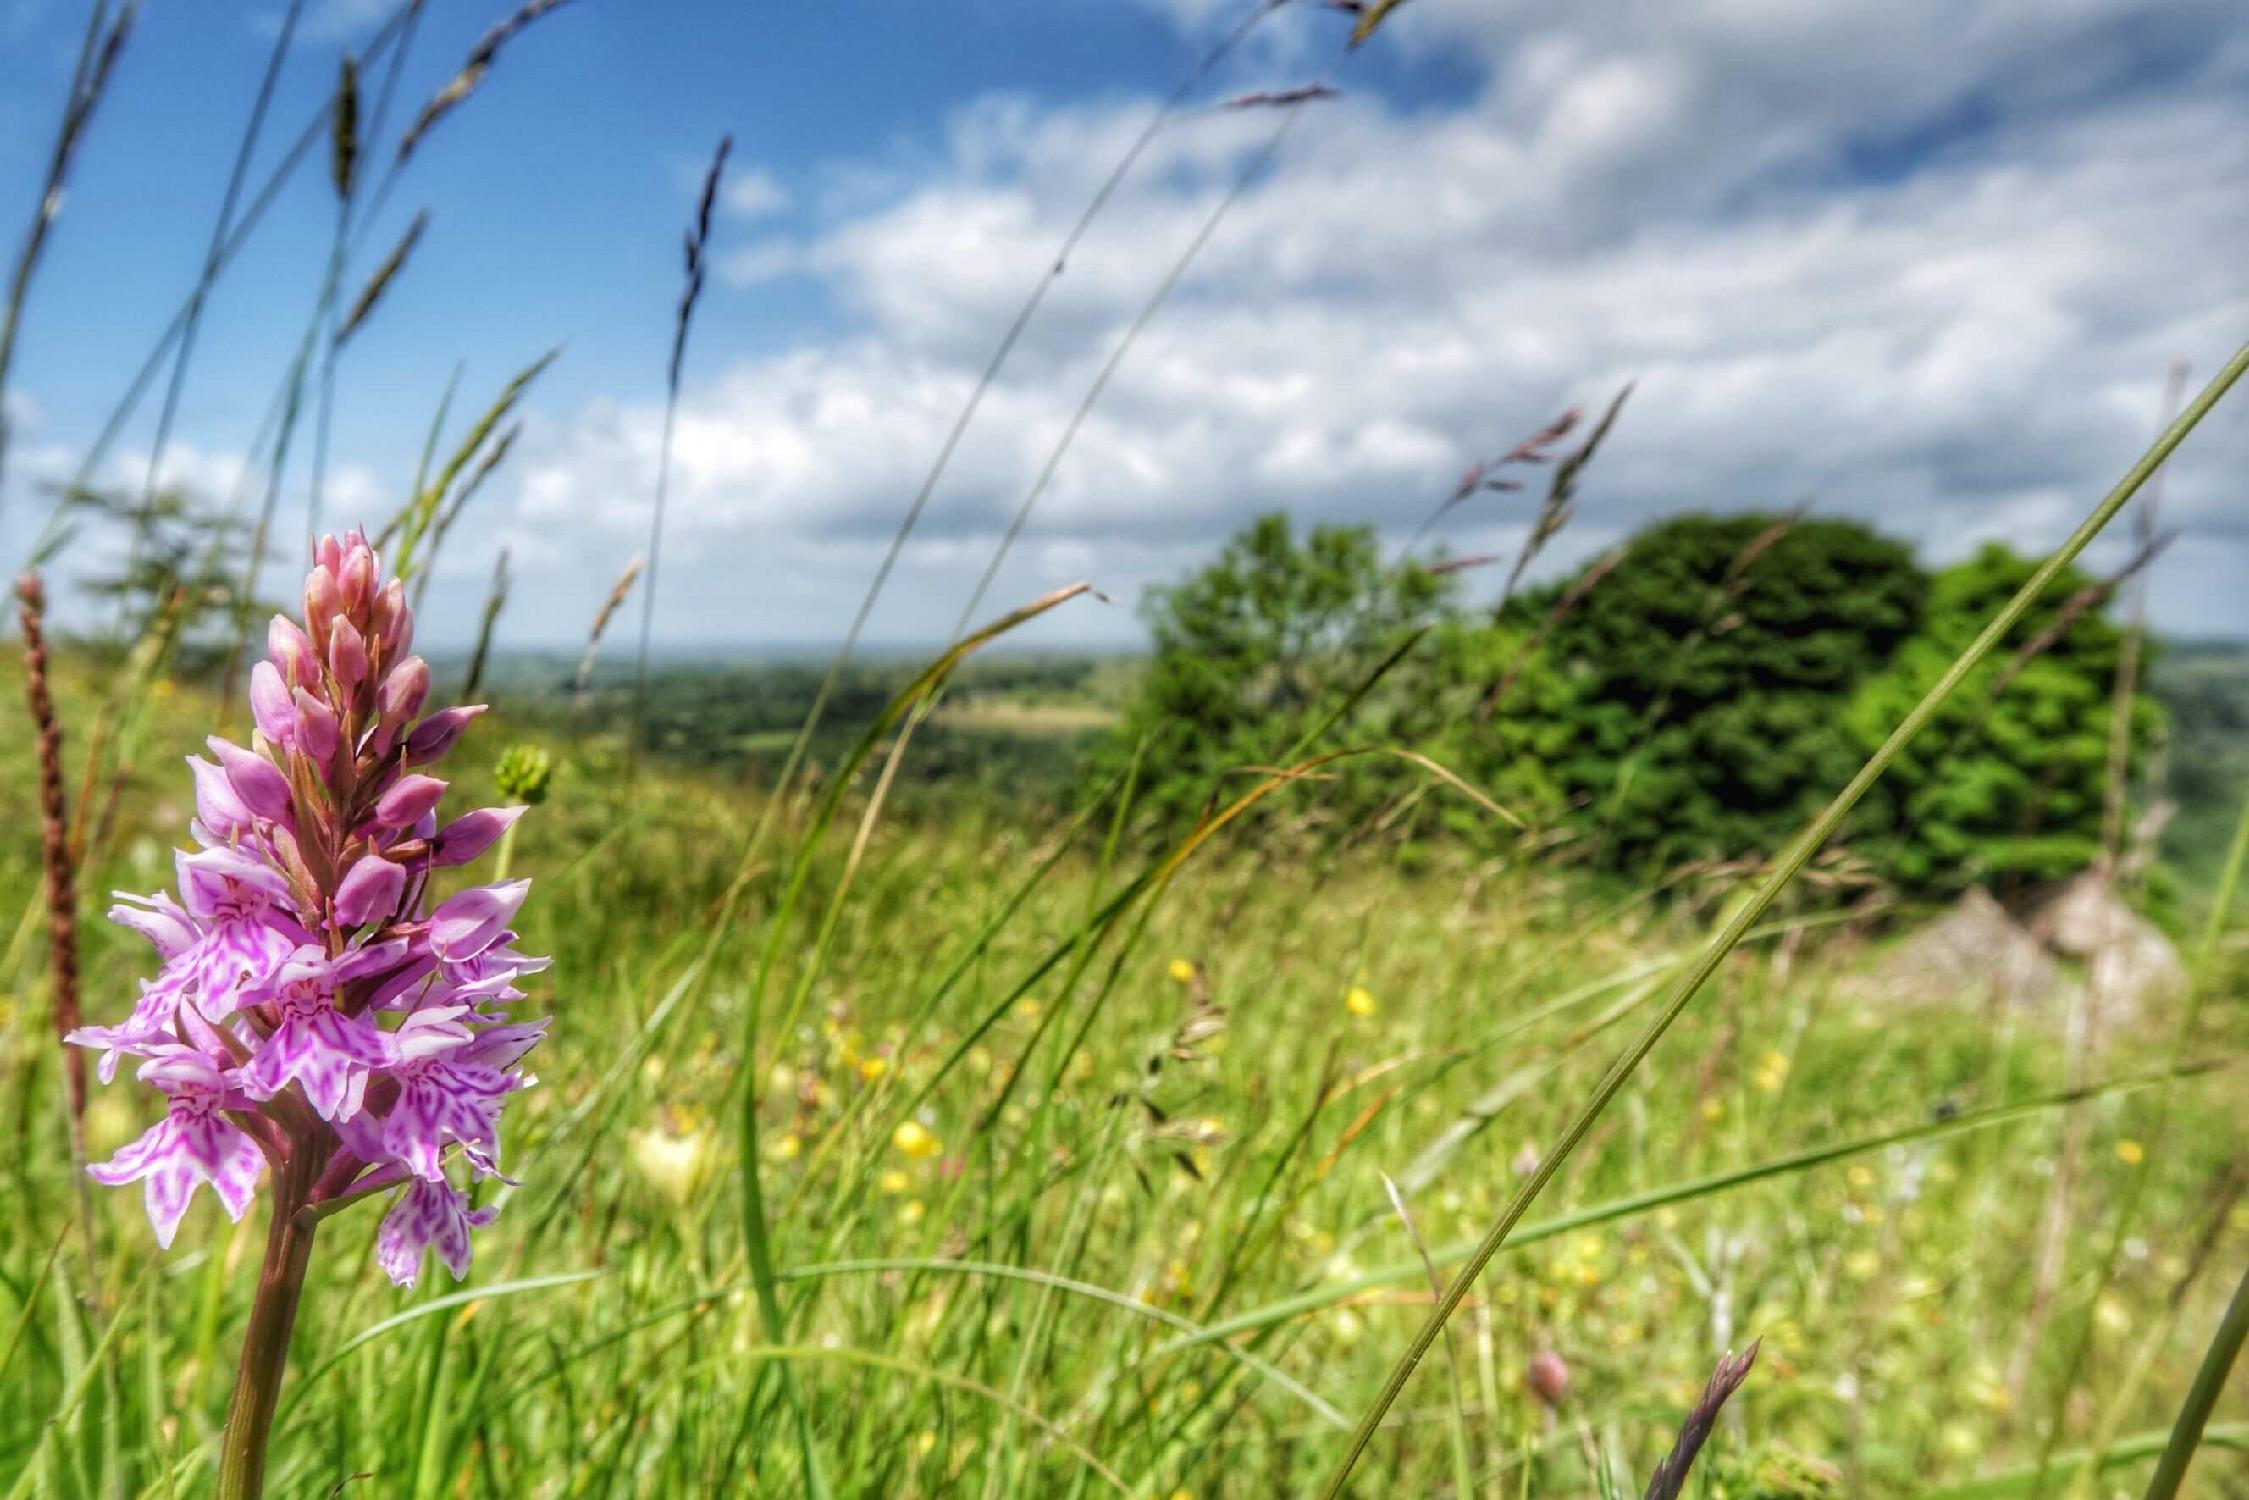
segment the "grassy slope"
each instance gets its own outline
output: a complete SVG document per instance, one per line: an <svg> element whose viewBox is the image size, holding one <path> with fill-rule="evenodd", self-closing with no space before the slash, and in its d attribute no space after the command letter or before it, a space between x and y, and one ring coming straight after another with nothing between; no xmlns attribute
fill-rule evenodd
<svg viewBox="0 0 2249 1500"><path fill-rule="evenodd" d="M1104 889L1094 822L975 959L970 945L1044 854L1046 831L967 814L880 829L763 1097L764 1182L792 1304L792 1345L840 1494L1095 1494L1106 1483L1072 1443L1147 1494L1273 1496L1316 1480L1340 1438L1318 1404L1354 1417L1427 1307L1428 1288L1380 1187L1451 1130L1460 1149L1409 1184L1410 1209L1433 1247L1471 1239L1512 1184L1522 1148L1550 1138L1636 1020L1644 982L1695 930L1528 868L1280 869L1225 852L1185 874L1138 946L1062 990L1064 967L1008 998ZM403 1298L369 1264L376 1208L329 1225L299 1335L275 1492L308 1494L359 1471L384 1495L710 1494L749 1467L789 1494L794 1451L747 1297L733 1147L747 974L775 878L765 869L709 993L654 1028L757 808L692 775L651 779L629 812L601 778L566 760L552 800L525 825L516 867L540 877L525 937L558 959L533 1002L559 1018L540 1087L517 1111L511 1161L524 1181L482 1243L472 1287L581 1274L590 1279L448 1303L445 1278ZM2050 1114L1850 1159L1543 1238L1498 1262L1453 1340L1458 1364L1427 1366L1362 1471L1363 1493L1443 1493L1456 1421L1492 1494L1585 1492L1587 1465L1642 1475L1720 1347L1762 1334L1766 1350L1712 1472L1742 1476L1778 1442L1863 1476L1869 1494L1903 1493L2032 1458L2061 1350L2088 1316L2098 1330L2093 1379L2062 1446L2084 1439L2141 1339L2154 1365L2121 1430L2166 1425L2249 1234L2236 1207L2174 1327L2162 1313L2223 1171L2242 1154L2243 1090L2223 1074L2177 1087L2187 1127L2136 1168L2117 1149L2144 1132L2150 1094L2098 1101L2072 1279L2023 1404L2005 1389L2059 1117ZM230 1229L205 1198L161 1259L131 1193L98 1194L105 1347L91 1318L38 1282L72 1207L37 943L16 942L0 975L0 1116L13 1131L0 1247L0 1381L0 1475L25 1462L94 1348L104 1354L37 1475L54 1493L158 1493L168 1459L186 1476L221 1417L260 1224ZM2060 1048L2040 1025L1993 1028L1980 1014L1870 1015L1836 998L1832 950L1771 941L1727 966L1534 1219L2060 1087ZM154 888L187 809L182 754L210 724L208 704L163 700L108 856L87 887ZM2085 1284L2109 1205L2131 1172L2152 1173L2143 1235L2097 1308ZM88 931L89 1011L116 1015L147 955L96 921ZM1189 1006L1174 960L1202 964L1227 1029L1150 1073ZM1234 1339L1167 1351L1183 1331L1324 1288L1356 1289ZM840 848L819 867L766 1008L770 1037L840 867ZM0 843L0 911L12 936L31 936L32 840ZM1569 1359L1574 1384L1558 1423L1519 1388L1522 1359L1543 1344ZM123 1085L100 1093L89 1123L99 1150L129 1139L144 1104ZM15 704L8 705L0 788L10 812L31 806ZM2102 1072L2125 1074L2161 1051L2159 1027L2120 1039ZM506 730L481 729L458 757L472 798ZM2198 1054L2238 1051L2239 1007L2220 1006ZM904 1096L936 1080L904 1143L887 1128ZM961 977L918 1028L906 1024L957 962ZM986 1015L998 1018L948 1073L937 1069ZM89 722L83 681L64 711Z"/></svg>

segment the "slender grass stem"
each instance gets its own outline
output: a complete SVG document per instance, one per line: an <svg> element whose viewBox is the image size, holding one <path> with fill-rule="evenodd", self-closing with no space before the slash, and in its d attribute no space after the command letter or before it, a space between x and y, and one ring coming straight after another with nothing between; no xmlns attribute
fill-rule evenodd
<svg viewBox="0 0 2249 1500"><path fill-rule="evenodd" d="M2170 1500L2178 1494L2208 1422L2249 1333L2249 1267L2245 1269L2193 1381L2145 1494L2147 1500Z"/></svg>

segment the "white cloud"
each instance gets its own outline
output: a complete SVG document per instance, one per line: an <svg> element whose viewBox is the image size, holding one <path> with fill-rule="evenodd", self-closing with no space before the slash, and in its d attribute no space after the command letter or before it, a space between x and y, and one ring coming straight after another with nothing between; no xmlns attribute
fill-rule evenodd
<svg viewBox="0 0 2249 1500"><path fill-rule="evenodd" d="M1053 482L1001 587L1025 595L1083 567L1121 599L1187 565L1258 509L1377 523L1402 540L1471 458L1503 447L1567 402L1596 403L1629 377L1641 382L1557 564L1663 511L1796 503L1870 519L1948 558L1991 536L2034 548L2055 542L2145 442L2165 361L2184 354L2208 372L2249 330L2249 36L2202 0L2117 9L2096 0L2008 0L1967 13L1930 0L1874 8L1748 0L1549 9L1471 0L1415 0L1377 45L1476 65L1480 84L1450 102L1404 105L1363 90L1301 121L1273 172L1253 185L1126 361ZM878 164L837 163L809 234L728 251L730 282L812 275L852 326L782 353L748 357L687 395L678 432L664 621L680 635L822 635L837 631L1000 334L1150 107L1145 101L1062 108L993 97L951 119L941 166L903 185ZM1109 351L1276 117L1198 114L1165 131L1069 264L983 408L928 516L891 609L900 629L942 630ZM551 426L525 467L514 531L546 538L583 587L645 531L661 412L602 403ZM2156 593L2160 623L2180 629L2249 629L2215 556L2249 567L2233 483L2249 456L2249 425L2236 418L2200 434L2169 476L2167 515L2206 534L2198 564ZM1461 513L1447 540L1477 551L1517 539L1525 503L1494 498ZM1334 17L1304 15L1289 46L1334 45ZM792 571L762 598L741 587L782 558ZM1215 23L1201 0L1169 0L1201 36ZM1123 611L1069 629L1125 634Z"/></svg>
<svg viewBox="0 0 2249 1500"><path fill-rule="evenodd" d="M760 167L730 171L722 190L722 204L728 214L741 220L767 217L785 211L793 202L792 194L768 171Z"/></svg>

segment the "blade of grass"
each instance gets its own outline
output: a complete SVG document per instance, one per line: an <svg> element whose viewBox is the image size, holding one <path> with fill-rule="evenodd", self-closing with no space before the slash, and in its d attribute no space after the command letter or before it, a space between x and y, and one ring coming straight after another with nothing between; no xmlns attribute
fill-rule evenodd
<svg viewBox="0 0 2249 1500"><path fill-rule="evenodd" d="M7 378L31 284L64 200L69 171L94 113L105 94L114 66L137 16L140 0L129 0L105 31L108 9L106 0L93 5L33 218L11 270L5 304L0 307L0 476L4 476L9 434L5 408Z"/></svg>
<svg viewBox="0 0 2249 1500"><path fill-rule="evenodd" d="M1475 1493L1474 1474L1467 1427L1465 1391L1457 1348L1449 1337L1446 1341L1447 1370L1449 1377L1448 1431L1454 1469L1455 1494L1463 1500L1472 1500ZM1392 1208L1423 1265L1433 1296L1442 1295L1444 1282L1396 1184L1386 1173L1378 1173Z"/></svg>
<svg viewBox="0 0 2249 1500"><path fill-rule="evenodd" d="M7 1494L6 1500L22 1500L33 1492L34 1484L42 1472L40 1457L47 1452L49 1438L72 1419L97 1379L102 1377L118 1347L121 1333L134 1320L121 1311L102 1333L43 1424L33 1456ZM143 1283L152 1275L158 1263L152 1259L142 1270L121 1302L124 1309L138 1304Z"/></svg>
<svg viewBox="0 0 2249 1500"><path fill-rule="evenodd" d="M2101 1456L2079 1451L2054 1455L2051 1461L2052 1472L2066 1476L2104 1473L2161 1454L2170 1436L2166 1429L2140 1433L2113 1443ZM2030 1465L1925 1494L1921 1500L2008 1500L2012 1497L2028 1495L2038 1480L2038 1466ZM2205 1430L2204 1444L2239 1452L2249 1452L2249 1422L2216 1425Z"/></svg>
<svg viewBox="0 0 2249 1500"><path fill-rule="evenodd" d="M2203 1438L2208 1419L2227 1383L2233 1366L2249 1333L2249 1268L2245 1268L2183 1403L2145 1494L2145 1500L2174 1500Z"/></svg>

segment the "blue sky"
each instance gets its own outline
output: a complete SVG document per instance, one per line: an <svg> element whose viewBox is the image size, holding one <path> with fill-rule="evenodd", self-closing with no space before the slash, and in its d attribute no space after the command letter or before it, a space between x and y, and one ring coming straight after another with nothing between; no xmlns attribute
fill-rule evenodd
<svg viewBox="0 0 2249 1500"><path fill-rule="evenodd" d="M2056 541L2145 442L2168 359L2209 372L2249 329L2249 23L2215 0L1999 0L1980 6L1721 0L1541 7L1500 0L1414 0L1336 76L1344 97L1308 108L1125 361L1012 553L985 612L1082 575L1115 597L1041 624L1049 642L1132 642L1139 590L1180 574L1259 509L1375 524L1400 544L1467 462L1634 377L1641 386L1551 565L1566 566L1658 513L1799 503L1877 522L1946 560L1993 536L2032 548ZM346 275L355 284L418 209L432 221L411 268L341 363L329 510L388 515L456 361L468 410L549 345L566 352L535 390L517 454L450 545L426 625L439 642L466 634L496 547L512 547L519 582L503 638L520 646L576 640L622 561L644 545L681 231L715 137L737 142L684 397L659 634L678 645L831 638L840 633L976 372L1085 202L1152 109L1248 0L840 0L819 6L574 0L510 43L481 89L418 150ZM82 154L9 381L14 428L0 563L21 554L48 479L68 472L194 277L282 3L148 7ZM1278 117L1193 111L1168 128L1091 233L987 402L873 623L878 639L941 637L1101 362ZM211 304L166 470L224 495L314 306L333 210L320 161L293 181ZM2155 618L2176 632L2248 635L2248 406L2220 414L2169 475L2165 517L2186 531L2157 576ZM10 248L28 217L85 9L65 0L0 0L0 227ZM307 0L260 159L270 165L390 8L370 0ZM1304 82L1335 67L1348 21L1295 0L1270 15L1202 99ZM499 0L431 0L401 71L392 135L506 7ZM1462 551L1512 547L1530 507L1498 498L1460 512L1444 540ZM103 474L130 483L148 462L151 401ZM303 527L303 451L284 493L284 534Z"/></svg>

